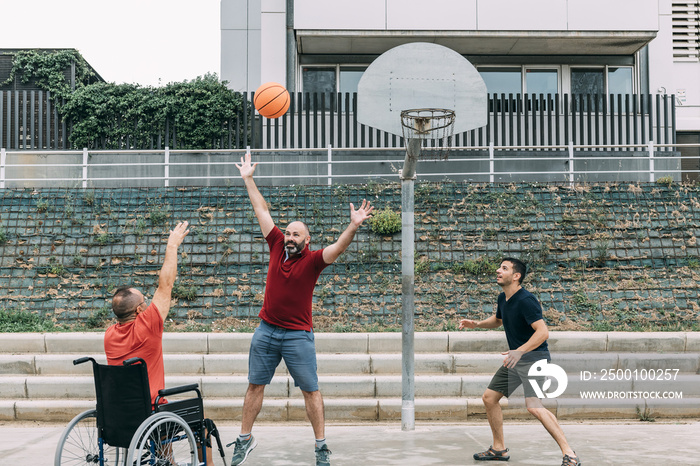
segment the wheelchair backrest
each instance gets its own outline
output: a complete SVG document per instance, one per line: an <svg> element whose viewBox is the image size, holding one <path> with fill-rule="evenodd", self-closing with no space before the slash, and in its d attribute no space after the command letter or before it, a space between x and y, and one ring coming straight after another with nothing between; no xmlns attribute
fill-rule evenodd
<svg viewBox="0 0 700 466"><path fill-rule="evenodd" d="M132 438L140 424L152 414L152 408L146 363L141 363L125 366L102 365L93 362L93 366L97 403L97 423L104 441L112 446L128 448Z"/></svg>

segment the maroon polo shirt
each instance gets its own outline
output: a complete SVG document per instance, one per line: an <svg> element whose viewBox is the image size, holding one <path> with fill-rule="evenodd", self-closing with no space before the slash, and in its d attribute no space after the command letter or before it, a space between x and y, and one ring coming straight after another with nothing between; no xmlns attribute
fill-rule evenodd
<svg viewBox="0 0 700 466"><path fill-rule="evenodd" d="M287 258L284 244L284 235L278 227L274 227L266 237L270 251L270 257L263 306L258 316L270 324L293 330L312 330L312 305L313 291L320 273L327 265L322 258L323 250L310 251L307 246L299 256Z"/></svg>

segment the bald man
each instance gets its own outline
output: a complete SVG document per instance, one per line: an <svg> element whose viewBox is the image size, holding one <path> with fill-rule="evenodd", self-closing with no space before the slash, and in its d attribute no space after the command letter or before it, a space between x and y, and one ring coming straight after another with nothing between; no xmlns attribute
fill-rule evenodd
<svg viewBox="0 0 700 466"><path fill-rule="evenodd" d="M169 313L173 286L177 275L177 256L178 248L188 233L188 222L181 222L169 234L163 265L160 271L158 285L150 304L146 303L143 293L134 287L121 287L114 293L112 300L112 309L118 321L105 331L104 346L109 365L121 365L123 361L135 357L143 358L147 366L152 404L158 395L158 391L164 388L164 371L162 341L165 319Z"/></svg>
<svg viewBox="0 0 700 466"><path fill-rule="evenodd" d="M312 305L313 289L322 270L336 260L348 247L361 224L369 218L374 207L364 199L358 210L350 203L350 224L340 236L336 242L321 250L309 251L310 236L308 227L301 221L290 222L283 232L275 226L265 201L252 178L257 164L252 164L250 153L246 155L237 166L243 179L263 235L268 243L270 255L263 306L259 314L261 322L252 339L249 355L249 384L244 401L240 434L235 443L232 465L242 464L257 444L251 433L253 425L262 405L265 386L269 384L282 358L292 378L303 394L307 413L313 429L316 441L315 449L317 466L330 466L329 452L325 439L325 424L323 399L319 390L312 319Z"/></svg>

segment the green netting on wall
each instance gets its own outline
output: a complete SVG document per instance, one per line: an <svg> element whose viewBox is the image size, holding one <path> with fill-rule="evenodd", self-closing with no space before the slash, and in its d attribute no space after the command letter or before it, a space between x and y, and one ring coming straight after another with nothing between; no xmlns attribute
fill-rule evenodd
<svg viewBox="0 0 700 466"><path fill-rule="evenodd" d="M532 270L525 285L540 297L549 324L559 328L601 327L620 328L640 318L652 324L697 323L700 219L699 188L693 185L635 184L599 185L418 183L415 190L416 264L416 311L418 324L436 328L465 314L479 319L492 313L497 291L493 272L504 255L524 258ZM171 317L175 321L213 322L228 318L247 319L255 317L261 308L267 265L267 249L243 186L198 188L10 189L0 190L0 307L47 315L60 322L77 322L108 308L110 295L117 286L134 285L150 297L155 289L169 229L177 221L188 220L193 228L180 250L179 271ZM401 234L378 235L365 225L347 251L323 273L315 292L314 314L318 326L361 324L400 325L401 281ZM294 219L305 221L311 230L312 250L334 242L349 222L349 203L359 204L364 197L381 209L401 210L400 185L371 183L367 185L261 187L275 221L281 228Z"/></svg>

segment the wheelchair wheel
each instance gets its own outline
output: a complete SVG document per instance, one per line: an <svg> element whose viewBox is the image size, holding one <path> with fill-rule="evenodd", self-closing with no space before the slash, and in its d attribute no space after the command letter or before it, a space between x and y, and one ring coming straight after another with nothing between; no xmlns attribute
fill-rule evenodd
<svg viewBox="0 0 700 466"><path fill-rule="evenodd" d="M54 462L55 466L88 465L100 465L97 421L95 408L84 412L74 417L64 431L58 443ZM104 444L103 449L104 465L117 466L121 458L123 464L125 450Z"/></svg>
<svg viewBox="0 0 700 466"><path fill-rule="evenodd" d="M128 451L126 464L130 466L161 465L198 465L196 440L189 426L181 417L169 412L161 412L154 415L145 420L137 430L132 440Z"/></svg>

